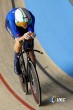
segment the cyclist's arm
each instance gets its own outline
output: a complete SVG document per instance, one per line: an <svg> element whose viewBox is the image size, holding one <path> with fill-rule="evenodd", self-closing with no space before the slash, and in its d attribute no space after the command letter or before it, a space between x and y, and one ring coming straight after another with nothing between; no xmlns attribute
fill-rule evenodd
<svg viewBox="0 0 73 110"><path fill-rule="evenodd" d="M19 33L17 29L16 30L16 26L14 22L10 21L9 22L10 26L14 37L15 37L15 40L20 42L20 41L25 39L24 36L23 34L23 36L19 36L19 34L17 33Z"/></svg>
<svg viewBox="0 0 73 110"><path fill-rule="evenodd" d="M34 31L32 25L28 26L28 32L23 35L24 36L19 36L19 34L17 33L19 33L14 22L10 21L9 21L11 29L16 41L20 42L21 41L27 39L27 40L30 39L30 33L29 35L30 30L32 33Z"/></svg>
<svg viewBox="0 0 73 110"><path fill-rule="evenodd" d="M19 42L23 40L26 40L27 38L27 40L31 38L31 34L33 33L34 35L34 28L33 21L28 27L28 32L26 33L22 36L17 37L15 38L17 42L18 40ZM32 36L34 36L33 34Z"/></svg>
<svg viewBox="0 0 73 110"><path fill-rule="evenodd" d="M28 40L32 38L31 36L31 32L26 32L24 35L19 37L20 38L15 38L16 41L22 42L24 40Z"/></svg>

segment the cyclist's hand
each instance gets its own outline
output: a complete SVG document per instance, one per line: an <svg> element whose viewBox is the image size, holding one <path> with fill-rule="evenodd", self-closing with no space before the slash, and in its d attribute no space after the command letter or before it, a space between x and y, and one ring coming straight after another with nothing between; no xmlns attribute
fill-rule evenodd
<svg viewBox="0 0 73 110"><path fill-rule="evenodd" d="M36 36L37 35L33 32L32 34L31 32L31 37L34 39Z"/></svg>
<svg viewBox="0 0 73 110"><path fill-rule="evenodd" d="M24 39L28 40L32 38L31 37L28 31L27 33L26 33L23 35Z"/></svg>
<svg viewBox="0 0 73 110"><path fill-rule="evenodd" d="M36 35L35 33L30 31L28 34L30 35L30 37L34 39Z"/></svg>

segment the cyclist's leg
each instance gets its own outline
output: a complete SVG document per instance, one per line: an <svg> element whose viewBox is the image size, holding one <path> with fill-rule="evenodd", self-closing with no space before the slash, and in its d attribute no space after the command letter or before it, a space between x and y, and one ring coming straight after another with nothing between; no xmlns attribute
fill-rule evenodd
<svg viewBox="0 0 73 110"><path fill-rule="evenodd" d="M34 46L34 39L32 39L30 40L25 42L24 48L26 48L24 49L30 48L31 50L29 53L31 60L36 68L36 60L35 55L33 50Z"/></svg>
<svg viewBox="0 0 73 110"><path fill-rule="evenodd" d="M14 54L14 70L17 75L20 75L22 73L20 67L19 59L18 56L21 50L22 45L17 41L15 39L14 49L15 53Z"/></svg>
<svg viewBox="0 0 73 110"><path fill-rule="evenodd" d="M19 60L18 56L21 50L22 46L22 44L21 44L16 40L15 39L14 52L15 50L14 59L14 70L17 75L18 75L22 88L23 90L24 88L24 80L22 74L21 68L20 65L20 60L19 62L20 58Z"/></svg>
<svg viewBox="0 0 73 110"><path fill-rule="evenodd" d="M18 75L20 75L22 73L20 67L19 58L18 57L19 53L15 52L14 55L14 72Z"/></svg>
<svg viewBox="0 0 73 110"><path fill-rule="evenodd" d="M32 62L33 62L33 63L36 68L36 60L35 55L33 50L29 52L30 57Z"/></svg>

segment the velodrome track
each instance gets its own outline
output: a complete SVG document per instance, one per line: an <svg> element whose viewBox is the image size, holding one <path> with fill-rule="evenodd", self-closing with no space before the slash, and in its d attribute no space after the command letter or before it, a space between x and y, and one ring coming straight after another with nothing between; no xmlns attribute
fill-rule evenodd
<svg viewBox="0 0 73 110"><path fill-rule="evenodd" d="M41 55L37 53L36 52L37 62L37 70L38 72L41 85L42 93L42 106L38 107L35 103L33 98L31 94L25 96L21 88L18 77L17 76L14 72L13 69L13 56L14 52L13 49L14 41L11 37L7 32L5 29L4 25L6 13L13 7L22 6L24 6L24 1L22 0L19 2L21 0L15 0L15 2L12 1L14 0L0 0L0 110L35 110L59 110L57 109L64 110L73 110L73 78L70 77L57 67L51 60L47 55L36 38L35 39L35 48L41 50L45 54ZM66 98L65 102L59 103L58 102L53 104L51 103L49 103L49 97L51 97L52 96L57 96L61 97Z"/></svg>

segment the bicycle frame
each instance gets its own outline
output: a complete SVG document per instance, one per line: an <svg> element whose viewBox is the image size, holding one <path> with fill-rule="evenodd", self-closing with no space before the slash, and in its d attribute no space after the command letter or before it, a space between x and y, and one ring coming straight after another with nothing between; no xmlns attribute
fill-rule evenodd
<svg viewBox="0 0 73 110"><path fill-rule="evenodd" d="M25 69L26 70L26 73L22 73L25 74L24 77L26 77L24 79L26 79L26 87L25 88L27 88L27 89L25 89L26 90L26 95L28 93L28 82L30 82L30 87L31 87L32 92L33 96L37 104L40 105L41 104L41 87L40 86L39 78L36 69L31 59L29 54L30 51L32 51L31 49L28 48L26 49L24 48L24 46L22 46L22 51L20 52L19 57L25 53L25 52L27 57L26 59L27 60L27 63ZM38 53L43 54L44 53L38 50L32 50L38 52ZM34 91L34 88L35 88L35 91ZM24 63L22 65L24 64ZM25 62L25 61L24 61ZM36 84L36 85L35 84ZM36 92L35 91L36 91Z"/></svg>

